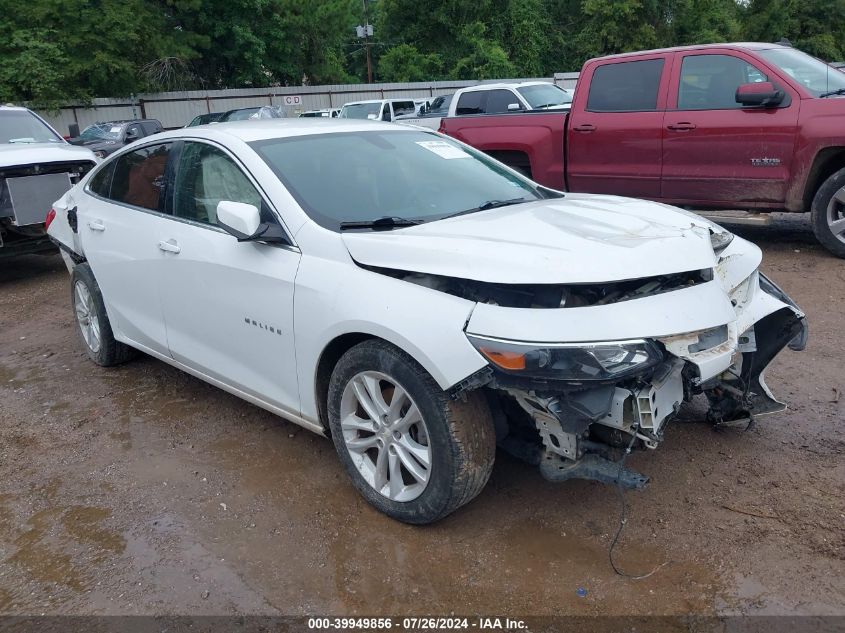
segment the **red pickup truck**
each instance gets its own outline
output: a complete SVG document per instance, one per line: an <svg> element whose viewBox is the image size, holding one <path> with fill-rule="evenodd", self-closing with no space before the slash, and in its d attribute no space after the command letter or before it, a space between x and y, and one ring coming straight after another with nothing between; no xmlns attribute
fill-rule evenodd
<svg viewBox="0 0 845 633"><path fill-rule="evenodd" d="M533 112L443 118L440 131L481 150L526 173L538 183L556 189L646 198L694 209L739 209L753 211L811 212L814 231L821 243L838 257L845 257L845 73L793 48L773 44L747 43L691 46L610 56L587 61L581 72L569 114Z"/></svg>

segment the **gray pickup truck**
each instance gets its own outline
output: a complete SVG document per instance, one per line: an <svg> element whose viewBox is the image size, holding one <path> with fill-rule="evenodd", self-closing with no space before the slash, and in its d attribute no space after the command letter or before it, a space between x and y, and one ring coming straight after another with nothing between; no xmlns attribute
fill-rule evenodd
<svg viewBox="0 0 845 633"><path fill-rule="evenodd" d="M45 121L33 112L24 107L0 106L0 258L55 249L46 234L44 224L53 202L58 199L98 162L90 149L69 144Z"/></svg>

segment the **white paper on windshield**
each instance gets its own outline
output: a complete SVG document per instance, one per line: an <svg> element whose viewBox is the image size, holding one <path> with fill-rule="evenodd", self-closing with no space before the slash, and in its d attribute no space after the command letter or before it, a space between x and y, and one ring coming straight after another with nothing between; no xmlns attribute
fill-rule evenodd
<svg viewBox="0 0 845 633"><path fill-rule="evenodd" d="M110 133L119 133L121 130L120 126L114 126L110 128Z"/></svg>
<svg viewBox="0 0 845 633"><path fill-rule="evenodd" d="M436 154L442 158L447 159L469 158L470 156L461 148L450 144L444 141L418 141L417 144L426 149Z"/></svg>

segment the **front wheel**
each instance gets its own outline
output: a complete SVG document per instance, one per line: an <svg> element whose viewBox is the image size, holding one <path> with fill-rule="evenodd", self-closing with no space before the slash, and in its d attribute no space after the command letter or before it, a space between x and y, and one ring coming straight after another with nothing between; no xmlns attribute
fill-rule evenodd
<svg viewBox="0 0 845 633"><path fill-rule="evenodd" d="M830 176L821 186L814 197L811 210L813 230L819 242L833 254L841 258L845 258L845 169L841 169Z"/></svg>
<svg viewBox="0 0 845 633"><path fill-rule="evenodd" d="M451 400L424 369L404 352L384 341L369 340L352 347L339 361L332 374L328 395L329 428L338 454L358 491L377 509L394 518L408 523L421 524L437 521L471 500L480 493L489 478L495 455L495 436L491 416L485 400L480 393L470 393L465 401Z"/></svg>

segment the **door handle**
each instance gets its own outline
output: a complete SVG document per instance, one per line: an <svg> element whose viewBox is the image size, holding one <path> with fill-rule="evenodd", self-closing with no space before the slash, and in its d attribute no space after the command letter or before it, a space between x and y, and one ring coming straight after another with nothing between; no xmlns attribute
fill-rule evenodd
<svg viewBox="0 0 845 633"><path fill-rule="evenodd" d="M181 252L181 248L178 244L174 239L171 239L166 241L159 241L158 244L159 249L165 252L169 252L177 254Z"/></svg>
<svg viewBox="0 0 845 633"><path fill-rule="evenodd" d="M591 132L597 130L596 126L592 124L587 123L583 124L573 127L574 130L580 132Z"/></svg>
<svg viewBox="0 0 845 633"><path fill-rule="evenodd" d="M101 232L105 231L105 225L99 220L92 220L87 223L90 230L95 231Z"/></svg>
<svg viewBox="0 0 845 633"><path fill-rule="evenodd" d="M688 122L679 122L677 123L668 125L667 129L675 131L686 131L695 129L696 125L692 123Z"/></svg>

